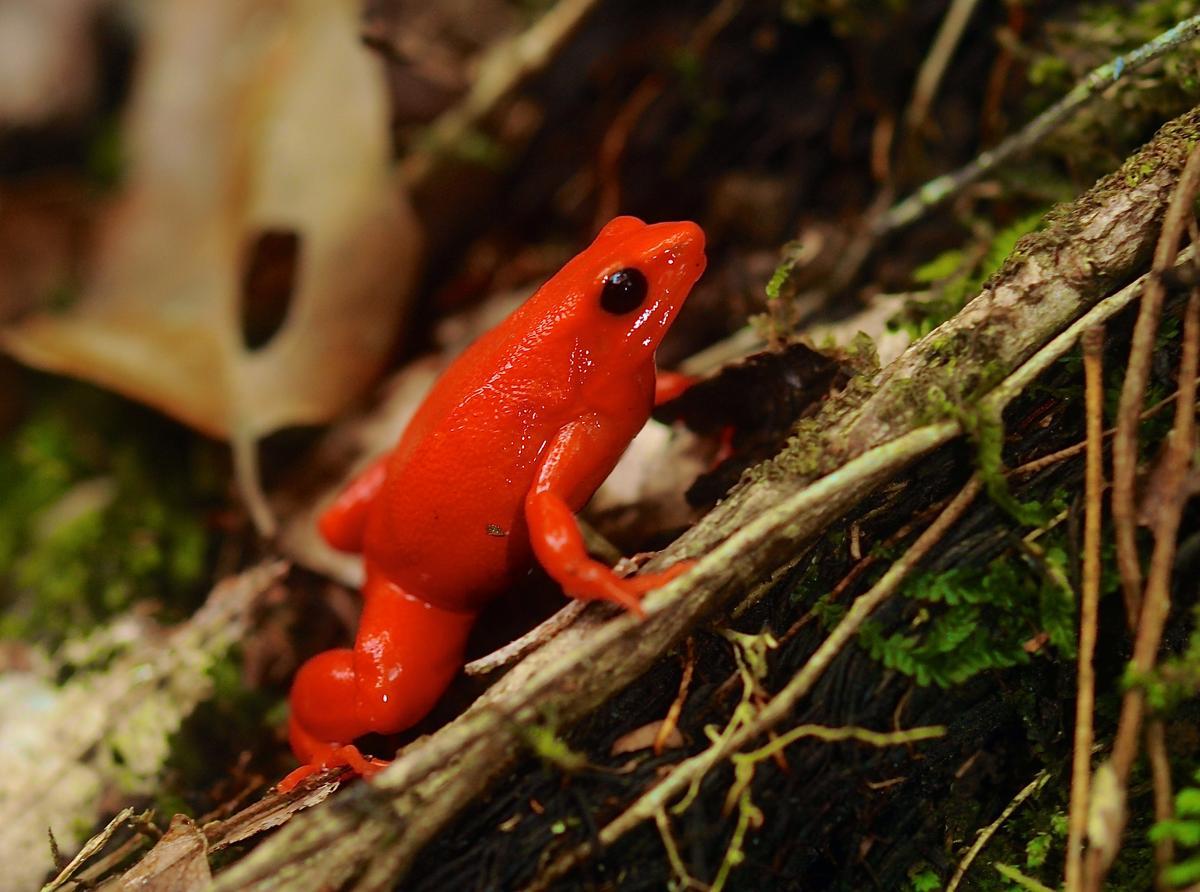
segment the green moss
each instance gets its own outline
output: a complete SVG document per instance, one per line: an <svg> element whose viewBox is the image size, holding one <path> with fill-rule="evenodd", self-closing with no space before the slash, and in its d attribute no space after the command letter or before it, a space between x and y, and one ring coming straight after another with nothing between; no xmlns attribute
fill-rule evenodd
<svg viewBox="0 0 1200 892"><path fill-rule="evenodd" d="M182 616L205 580L209 537L200 509L218 490L215 462L207 467L191 436L120 400L77 385L56 386L0 448L0 545L0 637L33 640L52 645L143 600L154 600Z"/></svg>
<svg viewBox="0 0 1200 892"><path fill-rule="evenodd" d="M1142 162L1139 164L1133 165L1129 165L1123 169L1124 179L1127 185L1131 187L1135 186L1139 183L1147 176L1155 171L1155 166L1149 162Z"/></svg>
<svg viewBox="0 0 1200 892"><path fill-rule="evenodd" d="M161 814L194 814L208 810L214 804L203 800L201 793L228 781L228 767L237 763L246 753L248 741L263 740L265 728L281 728L286 724L287 710L285 701L269 688L248 685L241 652L236 647L219 656L206 657L205 670L213 687L170 737L163 774L171 783L158 785L155 794L155 808ZM274 748L267 751L280 761L254 766L270 776L293 766L285 762L282 749ZM178 794L179 790L187 791L183 800Z"/></svg>
<svg viewBox="0 0 1200 892"><path fill-rule="evenodd" d="M574 774L589 767L589 763L585 755L573 749L558 734L552 724L531 724L517 724L516 729L522 740L537 758L567 774Z"/></svg>
<svg viewBox="0 0 1200 892"><path fill-rule="evenodd" d="M1002 456L1005 434L1002 418L981 412L961 412L959 416L968 434L975 443L977 467L989 496L994 502L1020 524L1027 526L1037 526L1047 521L1054 512L1034 500L1021 502L1013 496L1009 487Z"/></svg>
<svg viewBox="0 0 1200 892"><path fill-rule="evenodd" d="M1153 711L1162 713L1176 709L1179 705L1200 695L1200 605L1193 608L1193 628L1187 646L1182 653L1165 658L1158 665L1154 671L1144 676L1135 675L1127 668L1124 687L1141 686L1145 692L1147 705ZM1116 587L1116 582L1110 584Z"/></svg>
<svg viewBox="0 0 1200 892"><path fill-rule="evenodd" d="M1066 813L1058 812L1051 816L1048 828L1031 836L1025 843L1025 868L1032 870L1038 870L1045 866L1052 849L1061 847L1067 835L1068 828Z"/></svg>
<svg viewBox="0 0 1200 892"><path fill-rule="evenodd" d="M786 339L794 328L794 302L796 295L796 289L791 279L799 261L803 246L799 241L785 243L781 251L782 258L765 287L767 311L764 319L753 320L765 339L773 343Z"/></svg>
<svg viewBox="0 0 1200 892"><path fill-rule="evenodd" d="M822 432L813 419L804 419L798 424L795 432L788 442L786 453L786 469L789 474L797 476L811 476L819 474L827 467L828 459L826 444L821 436Z"/></svg>
<svg viewBox="0 0 1200 892"><path fill-rule="evenodd" d="M909 869L907 877L907 892L938 892L943 888L941 879L934 869L925 862L921 862Z"/></svg>
<svg viewBox="0 0 1200 892"><path fill-rule="evenodd" d="M823 403L818 415L798 421L784 448L774 457L750 468L743 475L740 485L767 480L811 480L838 467L844 460L844 443L833 441L827 436L828 431L837 430L841 421L861 406L876 389L873 377L858 375L850 380L841 393Z"/></svg>

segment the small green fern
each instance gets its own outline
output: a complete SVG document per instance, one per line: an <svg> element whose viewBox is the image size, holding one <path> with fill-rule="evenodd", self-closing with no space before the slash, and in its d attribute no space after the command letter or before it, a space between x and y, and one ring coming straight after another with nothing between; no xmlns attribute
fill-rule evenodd
<svg viewBox="0 0 1200 892"><path fill-rule="evenodd" d="M921 605L905 629L888 634L875 620L864 623L858 639L870 655L888 667L913 678L921 685L955 686L986 670L1009 667L1029 660L1028 644L1040 629L1052 646L1064 655L1074 655L1074 605L1066 592L1049 575L1010 556L995 559L984 568L960 567L919 574L911 578L900 593ZM1047 549L1044 560L1055 567L1066 567L1067 553L1058 546Z"/></svg>
<svg viewBox="0 0 1200 892"><path fill-rule="evenodd" d="M1200 881L1200 786L1188 786L1179 790L1175 797L1173 818L1156 823L1148 832L1151 843L1171 839L1185 852L1177 853L1177 861L1162 872L1162 878L1168 885L1179 886L1190 885ZM1200 785L1200 770L1194 776L1194 780Z"/></svg>

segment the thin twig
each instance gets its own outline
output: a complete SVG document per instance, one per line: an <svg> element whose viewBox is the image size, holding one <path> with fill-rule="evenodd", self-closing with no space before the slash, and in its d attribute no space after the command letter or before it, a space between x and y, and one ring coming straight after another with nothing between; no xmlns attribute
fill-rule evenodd
<svg viewBox="0 0 1200 892"><path fill-rule="evenodd" d="M948 199L1014 157L1029 151L1047 136L1109 87L1171 50L1200 36L1200 14L1185 20L1129 53L1123 54L1093 70L1062 99L996 148L985 151L964 167L931 180L876 219L872 227L873 234L878 238L912 223L933 207Z"/></svg>
<svg viewBox="0 0 1200 892"><path fill-rule="evenodd" d="M1095 680L1093 662L1097 633L1101 570L1101 533L1103 477L1103 389L1102 366L1103 328L1093 328L1084 333L1082 344L1085 380L1086 448L1085 517L1081 592L1077 695L1065 874L1066 892L1078 892L1082 881L1082 848L1087 819L1093 735Z"/></svg>
<svg viewBox="0 0 1200 892"><path fill-rule="evenodd" d="M1069 446L1045 455L1008 470L1008 476L1028 476L1073 457L1086 450L1090 442L1086 439ZM1176 390L1143 411L1139 417L1139 421L1144 421L1155 416L1165 408L1173 404L1179 395ZM1115 434L1115 428L1108 428L1102 432L1102 439L1107 440Z"/></svg>
<svg viewBox="0 0 1200 892"><path fill-rule="evenodd" d="M528 29L493 46L479 62L478 72L469 91L458 104L441 115L429 129L420 151L412 152L402 166L401 176L411 187L426 181L436 167L437 159L457 145L531 75L541 70L570 37L581 22L598 5L596 0L559 0Z"/></svg>
<svg viewBox="0 0 1200 892"><path fill-rule="evenodd" d="M601 832L600 843L607 846L654 814L696 777L700 777L717 764L724 755L740 746L743 740L767 729L808 692L835 656L875 608L887 598L915 563L914 552L919 546L930 547L968 506L981 487L979 476L975 475L901 560L894 564L872 589L854 601L847 614L800 672L761 712L751 728L731 737L721 746L714 746L682 763L665 779L646 793ZM1097 304L1087 313L1050 341L984 398L991 411L998 411L1019 394L1040 374L1075 344L1084 331L1101 323L1131 303L1141 292L1147 277L1143 276ZM594 843L585 842L547 866L537 879L533 887L551 882L591 855ZM812 498L813 489L829 478L823 478L791 498ZM942 442L944 434L933 434L931 429L929 445ZM1180 261L1190 260L1194 250L1190 247L1180 254ZM925 538L936 532L934 540Z"/></svg>
<svg viewBox="0 0 1200 892"><path fill-rule="evenodd" d="M1155 821L1160 823L1173 818L1173 795L1171 774L1163 720L1156 718L1149 722L1146 731L1146 747L1153 783ZM1156 888L1163 891L1175 888L1174 884L1167 883L1164 872L1174 861L1175 853L1174 840L1167 835L1153 843L1156 866Z"/></svg>
<svg viewBox="0 0 1200 892"><path fill-rule="evenodd" d="M1142 408L1165 291L1162 275L1174 265L1179 246L1200 182L1200 145L1190 154L1169 205L1155 252L1151 276L1145 289L1135 327L1118 409L1117 432L1113 442L1113 483L1112 506L1117 562L1127 614L1132 627L1140 610L1142 578L1136 542L1135 478L1136 474L1138 417Z"/></svg>
<svg viewBox="0 0 1200 892"><path fill-rule="evenodd" d="M1049 778L1048 772L1042 772L1016 795L996 820L981 831L973 844L964 856L944 892L955 892L970 866L994 834L1022 803L1039 790Z"/></svg>
<svg viewBox="0 0 1200 892"><path fill-rule="evenodd" d="M339 885L346 871L360 871L377 850L375 836L360 843L368 829L410 857L516 759L519 749L514 729L554 709L563 727L573 723L649 667L652 661L779 563L871 491L922 456L962 435L957 420L923 424L910 410L896 407L897 382L909 377L922 383L923 350L914 349L890 365L891 374L867 401L834 398L832 408L838 412L823 438L832 448L830 460L811 472L773 464L762 478L742 488L656 561L659 566L685 556L701 556L694 568L647 598L645 621L621 616L605 622L592 610L550 644L517 665L459 719L406 750L372 785L357 785L346 792L339 806L301 815L215 879L216 890L278 887L281 869L300 871L313 884ZM1122 188L1121 174L1107 179L1064 212L1065 224L1053 223L1041 242L1031 239L1025 261L999 277L1001 293L987 289L942 334L972 338L995 312L1005 335L987 350L989 374L1010 373L1094 302L1098 289L1134 275L1177 181L1200 110L1168 123L1149 145L1126 162L1131 171L1152 158L1155 166L1132 189ZM968 351L955 374L977 373L980 360ZM1082 232L1070 223L1084 218L1089 222ZM1121 300L1103 305L1114 313ZM1122 298L1131 302L1140 285ZM1085 326L1101 321L1089 315ZM1083 248L1071 248L1086 236Z"/></svg>
<svg viewBox="0 0 1200 892"><path fill-rule="evenodd" d="M669 818L664 808L655 813L655 821L674 877L676 881L672 888L707 890L707 886L690 876L685 863L679 853L671 831Z"/></svg>
<svg viewBox="0 0 1200 892"><path fill-rule="evenodd" d="M690 636L686 642L686 652L679 689L656 736L653 747L655 755L661 755L673 731L677 728L678 720L687 697L695 665L695 654L694 639Z"/></svg>
<svg viewBox="0 0 1200 892"><path fill-rule="evenodd" d="M556 636L565 628L573 623L587 606L586 602L573 600L557 611L551 616L522 636L490 653L468 663L463 669L467 676L484 676L511 665Z"/></svg>
<svg viewBox="0 0 1200 892"><path fill-rule="evenodd" d="M138 816L133 808L126 807L110 820L103 830L91 838L67 864L63 865L59 873L43 887L43 892L53 892L74 878L88 860L104 849L115 834L128 823L148 820L150 813L146 812Z"/></svg>
<svg viewBox="0 0 1200 892"><path fill-rule="evenodd" d="M1056 361L1072 348L1086 330L1104 322L1138 298L1149 285L1153 275L1148 274L1140 277L1114 294L1098 302L1086 313L1046 344L980 401L980 411L995 414L1002 410L1014 399L1021 394L1044 372ZM1188 246L1177 258L1180 263L1190 262L1195 253L1194 246Z"/></svg>
<svg viewBox="0 0 1200 892"><path fill-rule="evenodd" d="M905 122L911 138L917 132L925 120L930 106L949 62L971 16L978 4L978 0L954 0L943 19L940 28L918 73L910 104L905 114Z"/></svg>

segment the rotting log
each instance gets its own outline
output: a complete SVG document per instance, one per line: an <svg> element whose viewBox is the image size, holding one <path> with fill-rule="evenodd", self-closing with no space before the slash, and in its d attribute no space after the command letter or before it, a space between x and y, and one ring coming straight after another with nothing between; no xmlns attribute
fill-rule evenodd
<svg viewBox="0 0 1200 892"><path fill-rule="evenodd" d="M1028 359L1110 292L1145 271L1172 190L1200 127L1200 110L1193 110L1164 126L1150 143L1074 202L1052 212L1041 231L1021 239L1007 262L960 314L918 342L879 375L871 387L856 386L833 398L778 457L755 470L727 499L654 563L662 564L686 555L700 557L697 567L648 599L645 622L594 605L563 633L520 663L460 718L407 748L374 785L360 784L319 807L295 817L284 829L216 877L216 889L319 889L353 882L356 888L392 888L423 846L511 765L521 751L521 727L553 719L559 726L571 725L643 673L689 631L775 571L800 545L914 460L962 434L962 425L935 408L944 401L966 408L987 398Z"/></svg>

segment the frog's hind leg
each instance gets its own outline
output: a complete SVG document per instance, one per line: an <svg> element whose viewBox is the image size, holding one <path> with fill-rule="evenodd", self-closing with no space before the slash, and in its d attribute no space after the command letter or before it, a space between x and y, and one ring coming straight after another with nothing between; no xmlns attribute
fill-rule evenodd
<svg viewBox="0 0 1200 892"><path fill-rule="evenodd" d="M326 768L345 766L356 774L370 775L387 764L361 755L352 741L368 733L395 734L415 724L428 714L461 667L466 639L476 615L435 607L368 571L364 608L354 649L330 650L310 658L295 675L290 698L289 736L293 750L303 764L278 786L285 793L310 774Z"/></svg>
<svg viewBox="0 0 1200 892"><path fill-rule="evenodd" d="M308 776L327 768L345 766L353 773L369 777L388 763L363 755L350 741L366 732L353 730L361 724L346 706L354 704L354 650L338 649L318 654L303 665L292 687L288 728L290 746L303 765L287 775L278 785L279 792L288 792Z"/></svg>

